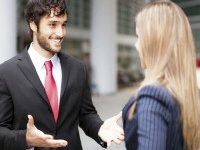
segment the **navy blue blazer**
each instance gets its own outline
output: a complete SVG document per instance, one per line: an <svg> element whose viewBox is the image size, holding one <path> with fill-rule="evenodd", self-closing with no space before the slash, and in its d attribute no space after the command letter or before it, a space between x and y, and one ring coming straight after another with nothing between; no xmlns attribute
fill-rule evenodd
<svg viewBox="0 0 200 150"><path fill-rule="evenodd" d="M123 126L125 134L125 143L127 150L183 150L184 145L182 131L181 117L179 105L177 101L172 97L164 87L160 86L144 86L138 93L138 94L135 100L132 96L123 109ZM135 109L134 116L132 120L128 120L129 113L129 109L130 109L134 101L138 101Z"/></svg>

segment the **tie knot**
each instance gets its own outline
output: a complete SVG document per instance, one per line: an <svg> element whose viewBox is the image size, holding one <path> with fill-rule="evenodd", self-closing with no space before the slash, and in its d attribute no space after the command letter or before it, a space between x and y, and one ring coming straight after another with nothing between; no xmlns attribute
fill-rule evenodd
<svg viewBox="0 0 200 150"><path fill-rule="evenodd" d="M46 61L45 64L44 64L47 71L52 71L52 67L53 65L51 61Z"/></svg>

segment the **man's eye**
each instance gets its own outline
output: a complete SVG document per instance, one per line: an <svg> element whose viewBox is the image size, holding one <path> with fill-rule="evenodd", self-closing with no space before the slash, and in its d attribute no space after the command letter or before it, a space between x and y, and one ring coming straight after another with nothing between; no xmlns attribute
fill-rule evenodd
<svg viewBox="0 0 200 150"><path fill-rule="evenodd" d="M48 24L52 27L54 27L56 25L54 24Z"/></svg>
<svg viewBox="0 0 200 150"><path fill-rule="evenodd" d="M67 25L66 23L61 26L65 27L67 26Z"/></svg>

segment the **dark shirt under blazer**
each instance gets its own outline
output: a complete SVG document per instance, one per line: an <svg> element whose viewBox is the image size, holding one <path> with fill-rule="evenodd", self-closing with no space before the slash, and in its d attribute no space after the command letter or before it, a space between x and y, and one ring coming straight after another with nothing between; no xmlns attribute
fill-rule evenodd
<svg viewBox="0 0 200 150"><path fill-rule="evenodd" d="M178 103L169 93L164 87L160 86L144 86L138 93L136 99L132 97L130 99L123 109L123 125L125 133L125 143L127 150L183 150L183 141L182 130L180 110ZM135 100L137 101L136 110L135 108L134 116L132 120L128 120L129 111L132 104Z"/></svg>

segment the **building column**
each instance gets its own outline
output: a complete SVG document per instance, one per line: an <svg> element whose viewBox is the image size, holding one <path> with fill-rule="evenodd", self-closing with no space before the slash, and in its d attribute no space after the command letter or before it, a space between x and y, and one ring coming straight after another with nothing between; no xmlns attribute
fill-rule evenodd
<svg viewBox="0 0 200 150"><path fill-rule="evenodd" d="M91 59L92 73L92 77L93 87L96 92L101 95L105 95L113 93L117 91L117 44L116 40L117 30L117 0L92 0L92 7L91 32Z"/></svg>
<svg viewBox="0 0 200 150"><path fill-rule="evenodd" d="M0 16L1 20L0 27L0 34L1 32L0 41L1 45L0 63L1 63L15 55L16 55L16 50L17 32L17 5L16 0L4 0L6 1L1 1Z"/></svg>

